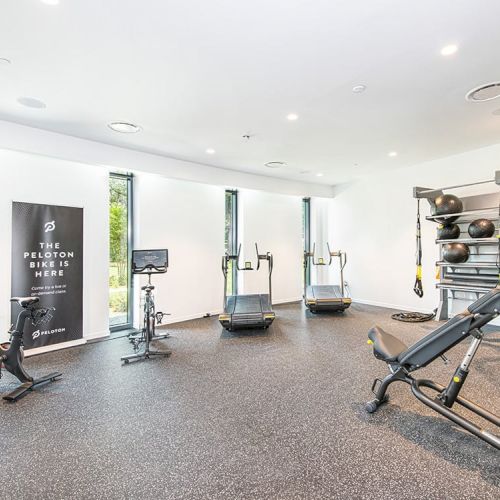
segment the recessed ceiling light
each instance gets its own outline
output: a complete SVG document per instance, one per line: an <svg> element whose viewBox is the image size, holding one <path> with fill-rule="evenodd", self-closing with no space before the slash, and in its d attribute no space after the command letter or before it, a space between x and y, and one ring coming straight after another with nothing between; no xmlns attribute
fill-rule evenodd
<svg viewBox="0 0 500 500"><path fill-rule="evenodd" d="M11 64L11 60L10 60L6 58L0 58L0 66L7 66Z"/></svg>
<svg viewBox="0 0 500 500"><path fill-rule="evenodd" d="M392 151L388 153L388 156L391 157L395 157L399 154L395 151Z"/></svg>
<svg viewBox="0 0 500 500"><path fill-rule="evenodd" d="M17 100L19 104L20 104L26 107L38 109L42 109L46 108L46 104L42 101L38 99L30 97L19 97Z"/></svg>
<svg viewBox="0 0 500 500"><path fill-rule="evenodd" d="M142 130L142 128L138 125L132 123L126 122L112 122L108 124L108 127L115 132L133 134L131 133L136 133Z"/></svg>
<svg viewBox="0 0 500 500"><path fill-rule="evenodd" d="M361 93L365 91L366 90L366 86L361 84L362 85L357 85L352 88L352 92L357 93Z"/></svg>
<svg viewBox="0 0 500 500"><path fill-rule="evenodd" d="M500 97L500 82L494 82L482 85L471 90L466 94L466 100L474 102L482 102L491 100Z"/></svg>
<svg viewBox="0 0 500 500"><path fill-rule="evenodd" d="M47 5L49 5L54 6L59 4L59 0L41 0L41 2Z"/></svg>
<svg viewBox="0 0 500 500"><path fill-rule="evenodd" d="M458 46L454 44L444 46L441 50L441 55L445 56L449 56L454 54L457 52L458 48Z"/></svg>
<svg viewBox="0 0 500 500"><path fill-rule="evenodd" d="M290 121L296 121L298 119L298 115L295 113L292 113L288 114L286 118Z"/></svg>
<svg viewBox="0 0 500 500"><path fill-rule="evenodd" d="M265 162L265 166L269 168L280 168L286 166L286 164L285 162L277 161L271 161L266 163Z"/></svg>
<svg viewBox="0 0 500 500"><path fill-rule="evenodd" d="M205 152L208 154L212 155L215 154L216 151L212 148L207 148Z"/></svg>
<svg viewBox="0 0 500 500"><path fill-rule="evenodd" d="M317 177L321 177L325 174L321 173L317 173L316 175Z"/></svg>

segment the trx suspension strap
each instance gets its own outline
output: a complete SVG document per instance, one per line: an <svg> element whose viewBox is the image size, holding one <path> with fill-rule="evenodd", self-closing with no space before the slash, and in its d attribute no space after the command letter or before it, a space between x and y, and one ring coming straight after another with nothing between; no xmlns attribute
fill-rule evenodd
<svg viewBox="0 0 500 500"><path fill-rule="evenodd" d="M420 298L423 297L422 272L422 256L421 235L420 212L420 199L417 199L417 211L416 234L416 278L413 290Z"/></svg>

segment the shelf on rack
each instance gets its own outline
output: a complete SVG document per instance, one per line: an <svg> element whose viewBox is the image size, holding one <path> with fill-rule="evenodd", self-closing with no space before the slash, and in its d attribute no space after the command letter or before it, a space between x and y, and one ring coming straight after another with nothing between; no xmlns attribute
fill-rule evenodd
<svg viewBox="0 0 500 500"><path fill-rule="evenodd" d="M439 284L450 285L454 285L466 287L473 289L476 288L487 288L491 289L496 287L498 280L489 282L480 282L472 283L467 281L447 279L443 279Z"/></svg>
<svg viewBox="0 0 500 500"><path fill-rule="evenodd" d="M461 279L467 281L481 281L486 282L497 283L499 278L497 273L493 274L474 274L470 273L450 272L445 272L442 280L454 280Z"/></svg>
<svg viewBox="0 0 500 500"><path fill-rule="evenodd" d="M480 216L484 216L492 220L499 220L499 206L496 207L490 207L465 211L458 213L451 214L430 216L426 216L426 220L437 222L441 222L453 218L457 218L454 223L458 223L475 220L476 218L480 218Z"/></svg>
<svg viewBox="0 0 500 500"><path fill-rule="evenodd" d="M498 244L499 240L495 237L490 238L466 238L448 239L438 240L434 241L438 244L459 243L464 243L470 245L474 244L481 245L493 245Z"/></svg>
<svg viewBox="0 0 500 500"><path fill-rule="evenodd" d="M436 262L436 266L443 267L466 268L482 268L497 269L498 267L497 262L474 262L476 263L468 262L457 264L441 261Z"/></svg>
<svg viewBox="0 0 500 500"><path fill-rule="evenodd" d="M437 283L435 288L442 289L446 289L450 290L461 291L469 293L486 293L492 290L494 287L488 288L490 287L480 287L462 286L457 284L453 284Z"/></svg>

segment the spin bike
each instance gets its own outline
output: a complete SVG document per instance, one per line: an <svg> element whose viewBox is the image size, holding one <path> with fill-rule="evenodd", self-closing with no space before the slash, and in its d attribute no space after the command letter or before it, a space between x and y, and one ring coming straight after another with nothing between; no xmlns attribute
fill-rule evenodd
<svg viewBox="0 0 500 500"><path fill-rule="evenodd" d="M9 332L10 336L10 341L6 343L0 344L0 378L2 367L20 380L21 385L8 394L2 397L5 401L15 402L37 386L51 382L63 375L58 371L37 379L32 378L26 371L23 365L24 354L23 351L23 335L26 322L29 318L35 327L44 324L52 320L54 308L44 308L38 306L39 301L39 297L15 297L10 299L13 302L17 302L22 308L17 317L16 324L12 326Z"/></svg>
<svg viewBox="0 0 500 500"><path fill-rule="evenodd" d="M132 274L137 275L142 275L146 274L148 277L148 283L140 288L144 293L144 304L143 308L144 312L143 327L139 334L131 336L130 339L134 347L134 354L124 356L120 359L126 364L133 360L149 359L152 356L169 356L172 351L163 351L151 349L150 345L151 341L163 339L170 337L168 333L161 335L155 335L156 325L161 323L166 313L160 312L156 312L154 301L153 292L155 288L151 283L151 274L163 274L167 272L168 264L168 250L134 250L132 253ZM141 345L144 345L144 349L138 353Z"/></svg>

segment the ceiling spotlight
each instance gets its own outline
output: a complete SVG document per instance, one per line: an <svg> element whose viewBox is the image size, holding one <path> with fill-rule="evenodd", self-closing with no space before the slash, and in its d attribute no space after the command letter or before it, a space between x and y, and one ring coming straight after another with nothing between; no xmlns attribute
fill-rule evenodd
<svg viewBox="0 0 500 500"><path fill-rule="evenodd" d="M290 121L296 121L298 119L298 115L294 113L289 113L291 114L288 114L286 118Z"/></svg>
<svg viewBox="0 0 500 500"><path fill-rule="evenodd" d="M208 154L212 155L215 154L216 151L212 148L207 148L205 152Z"/></svg>
<svg viewBox="0 0 500 500"><path fill-rule="evenodd" d="M271 161L266 163L265 162L265 166L269 168L280 168L286 166L286 164L285 162L277 161Z"/></svg>
<svg viewBox="0 0 500 500"><path fill-rule="evenodd" d="M458 46L454 44L451 44L446 46L441 49L441 55L445 56L449 56L454 54L457 52L458 48Z"/></svg>
<svg viewBox="0 0 500 500"><path fill-rule="evenodd" d="M325 174L321 173L317 173L316 175L317 177L321 177Z"/></svg>
<svg viewBox="0 0 500 500"><path fill-rule="evenodd" d="M0 58L0 66L7 66L11 64L11 60L10 60L6 58Z"/></svg>
<svg viewBox="0 0 500 500"><path fill-rule="evenodd" d="M49 5L54 6L59 4L59 0L41 0L41 2L47 5Z"/></svg>
<svg viewBox="0 0 500 500"><path fill-rule="evenodd" d="M125 133L129 134L136 133L142 130L142 128L138 125L132 123L124 122L112 122L108 124L108 127L112 130L119 133Z"/></svg>
<svg viewBox="0 0 500 500"><path fill-rule="evenodd" d="M46 108L46 104L42 101L38 99L30 97L19 97L17 100L19 104L20 104L26 107L38 109L42 109Z"/></svg>
<svg viewBox="0 0 500 500"><path fill-rule="evenodd" d="M352 88L352 92L357 93L361 93L365 91L366 90L366 86L361 84L362 85L357 85Z"/></svg>
<svg viewBox="0 0 500 500"><path fill-rule="evenodd" d="M395 157L399 154L395 151L392 151L388 153L388 156L391 157Z"/></svg>
<svg viewBox="0 0 500 500"><path fill-rule="evenodd" d="M466 100L474 102L482 102L491 100L500 97L500 82L494 82L482 85L471 90L466 94Z"/></svg>

